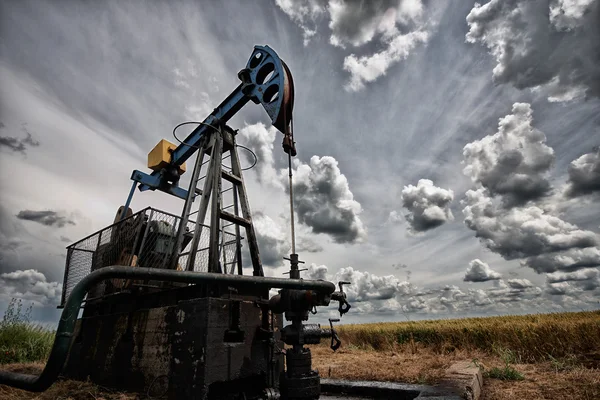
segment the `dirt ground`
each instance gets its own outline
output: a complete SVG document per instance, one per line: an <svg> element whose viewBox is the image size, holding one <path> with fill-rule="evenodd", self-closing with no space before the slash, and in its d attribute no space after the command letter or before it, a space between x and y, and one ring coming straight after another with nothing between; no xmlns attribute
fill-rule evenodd
<svg viewBox="0 0 600 400"><path fill-rule="evenodd" d="M328 347L313 347L313 367L319 370L323 377L363 380L385 380L409 383L433 384L442 377L446 368L456 361L474 360L486 370L495 367L504 367L502 359L480 353L456 351L450 354L441 355L422 349L414 351L390 352L378 352L347 348L343 348L334 353ZM511 366L524 375L524 379L519 381L506 381L484 377L483 400L533 399L555 400L569 399L576 400L600 400L600 355L590 355L584 359L578 360L547 362L534 364L515 364ZM146 395L140 396L112 391L86 382L68 381L59 381L44 393L32 393L15 389L0 385L0 400L23 400L28 399L51 400L118 400L151 399ZM40 363L2 365L1 369L24 373L38 374L44 366Z"/></svg>
<svg viewBox="0 0 600 400"><path fill-rule="evenodd" d="M458 351L445 355L436 354L425 349L419 349L414 352L409 351L397 352L377 352L343 348L334 353L326 347L316 347L312 349L314 366L325 377L359 380L385 380L409 383L433 384L443 376L446 369L454 362L467 360L476 362L486 370L495 367L503 368L506 364L498 357L492 357L483 353ZM524 379L520 381L507 381L489 378L484 378L483 400L533 399L556 400L570 399L587 400L600 400L600 355L590 355L584 359L579 360L548 362L533 364L513 364L512 367L524 375Z"/></svg>

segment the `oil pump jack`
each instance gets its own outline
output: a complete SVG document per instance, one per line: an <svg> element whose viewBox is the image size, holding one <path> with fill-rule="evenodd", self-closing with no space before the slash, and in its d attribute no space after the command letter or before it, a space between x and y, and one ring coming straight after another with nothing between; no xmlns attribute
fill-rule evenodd
<svg viewBox="0 0 600 400"><path fill-rule="evenodd" d="M201 122L191 122L197 127L185 138L176 145L163 139L148 155L150 173L134 170L131 176L133 183L124 206L118 210L114 223L68 247L61 304L63 311L52 352L44 371L37 377L0 371L0 383L40 392L49 387L59 374L76 379L88 379L108 387L134 391L175 399L318 399L320 395L320 376L312 367L310 348L304 347L328 338L334 351L341 345L331 319L329 328L304 322L320 307L338 301L340 317L350 309L341 281L337 287L331 282L300 279L299 257L295 250L293 196L291 159L296 155L293 127L294 84L288 67L269 46L255 46L245 68L238 73L240 85ZM291 223L291 246L289 278L265 277L244 181L235 130L226 123L250 101L263 106L275 128L283 134L283 150L288 156ZM136 188L141 192L160 191L184 200L182 215L175 215L149 207L134 213L129 207ZM187 160L197 153L188 189L179 185ZM242 244L245 240L252 267L252 276L244 275ZM269 298L271 288L281 290Z"/></svg>

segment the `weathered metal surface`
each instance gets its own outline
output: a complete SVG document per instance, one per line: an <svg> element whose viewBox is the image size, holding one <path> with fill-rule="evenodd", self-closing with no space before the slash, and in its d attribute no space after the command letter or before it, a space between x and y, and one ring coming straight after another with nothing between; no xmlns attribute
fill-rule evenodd
<svg viewBox="0 0 600 400"><path fill-rule="evenodd" d="M82 279L75 287L67 300L60 319L55 340L45 367L39 376L12 373L5 371L0 371L0 383L31 391L42 391L46 389L54 382L61 371L66 359L71 345L77 317L84 298L90 289L99 282L112 278L128 279L165 280L186 283L196 283L215 286L222 285L231 285L243 290L262 290L270 288L289 288L293 289L306 288L329 294L335 290L335 286L331 282L319 281L310 281L261 277L249 277L245 276L168 270L130 267L112 266L96 270Z"/></svg>
<svg viewBox="0 0 600 400"><path fill-rule="evenodd" d="M248 301L237 302L241 307L239 327L245 334L240 342L225 342L224 337L229 327L229 299L204 298L185 301L173 306L85 318L70 355L65 374L70 378L83 379L89 376L94 382L111 387L145 393L150 389L161 392L156 382L162 379L162 391L172 399L203 398L211 391L223 391L216 382L230 382L229 388L247 392L260 391L268 386L266 381L270 354L268 341L258 339L256 333L261 321L261 310ZM278 374L283 370L283 357L278 356L274 368Z"/></svg>

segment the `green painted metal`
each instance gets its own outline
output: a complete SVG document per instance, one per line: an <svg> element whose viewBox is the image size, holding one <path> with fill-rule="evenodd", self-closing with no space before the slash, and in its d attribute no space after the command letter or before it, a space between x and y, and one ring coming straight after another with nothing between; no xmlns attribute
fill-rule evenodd
<svg viewBox="0 0 600 400"><path fill-rule="evenodd" d="M62 370L66 361L73 337L74 330L79 312L85 296L92 287L105 280L114 278L148 280L156 280L196 284L226 284L240 288L270 289L271 288L312 290L329 296L335 291L335 285L327 281L314 281L310 280L232 275L213 273L193 272L119 266L109 266L92 272L81 280L72 291L66 302L58 325L55 340L49 358L43 371L39 376L4 371L0 371L0 383L29 391L40 392L45 390L51 386L57 378Z"/></svg>

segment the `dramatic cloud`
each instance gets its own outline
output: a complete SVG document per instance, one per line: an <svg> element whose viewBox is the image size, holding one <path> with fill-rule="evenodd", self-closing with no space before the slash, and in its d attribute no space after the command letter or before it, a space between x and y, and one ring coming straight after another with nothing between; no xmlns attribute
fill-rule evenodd
<svg viewBox="0 0 600 400"><path fill-rule="evenodd" d="M22 128L26 134L26 138L20 138L9 136L0 136L0 147L5 147L15 152L19 152L25 154L28 147L37 147L41 144L36 140L35 140L31 134L27 129L26 124L22 124ZM4 128L4 124L2 124L1 128Z"/></svg>
<svg viewBox="0 0 600 400"><path fill-rule="evenodd" d="M360 1L326 0L306 0L302 1L276 0L276 4L303 30L305 46L316 33L318 23L324 16L328 17L328 26L331 31L330 44L345 49L347 45L358 47L375 42L384 49L375 53L358 57L353 53L345 57L343 68L350 73L350 79L345 89L352 91L357 91L363 88L366 83L371 82L384 75L392 65L406 58L415 47L428 41L430 35L424 16L424 6L421 0L374 0L366 2Z"/></svg>
<svg viewBox="0 0 600 400"><path fill-rule="evenodd" d="M372 300L387 300L399 296L410 294L412 286L408 281L402 281L393 275L381 276L353 269L352 267L346 267L339 270L335 275L334 282L343 281L347 281L352 283L344 287L349 301L362 302Z"/></svg>
<svg viewBox="0 0 600 400"><path fill-rule="evenodd" d="M239 143L249 148L256 154L257 160L256 168L258 179L260 183L274 185L279 188L283 187L277 177L276 171L274 168L274 158L273 154L274 148L274 143L278 131L272 126L268 128L262 123L257 123L250 125L246 124L239 132L242 139ZM253 156L245 150L239 149L240 153L244 154L250 166L255 161Z"/></svg>
<svg viewBox="0 0 600 400"><path fill-rule="evenodd" d="M475 259L470 262L463 281L468 282L483 282L493 280L497 280L501 278L501 274L497 273L498 272L492 270L487 263L485 263L478 259Z"/></svg>
<svg viewBox="0 0 600 400"><path fill-rule="evenodd" d="M423 179L419 179L417 186L409 185L404 187L401 196L403 207L409 211L406 218L409 223L411 231L415 233L422 232L432 229L441 225L448 221L454 220L450 208L450 204L454 198L453 191L440 188L435 186L431 180Z"/></svg>
<svg viewBox="0 0 600 400"><path fill-rule="evenodd" d="M330 235L336 243L352 243L361 241L367 234L359 215L362 211L361 205L354 198L353 194L350 190L347 179L341 172L335 158L327 156L321 157L313 156L308 165L296 162L293 185L295 209L298 215L299 222L304 224L311 228L313 233L322 233ZM283 173L279 179L288 179Z"/></svg>
<svg viewBox="0 0 600 400"><path fill-rule="evenodd" d="M585 154L570 163L568 170L569 177L568 181L568 185L566 193L568 197L574 197L588 194L600 191L600 146L591 153Z"/></svg>
<svg viewBox="0 0 600 400"><path fill-rule="evenodd" d="M532 206L507 210L497 205L486 193L484 189L466 191L466 206L463 210L466 225L477 233L476 235L487 248L501 255L507 260L526 257L543 255L549 253L577 248L595 247L598 243L597 235L593 232L582 230L576 226L554 216L550 215L538 207Z"/></svg>
<svg viewBox="0 0 600 400"><path fill-rule="evenodd" d="M531 106L526 103L515 103L512 108L512 113L500 119L498 132L494 134L468 144L463 148L463 154L466 166L463 172L475 182L487 188L492 196L501 195L506 207L521 205L546 195L550 192L551 186L548 180L548 172L554 161L554 151L545 144L546 138L544 134L532 126L533 119Z"/></svg>
<svg viewBox="0 0 600 400"><path fill-rule="evenodd" d="M27 302L32 302L36 305L58 305L60 299L62 284L55 282L48 282L44 274L36 270L28 269L30 270L21 270L0 274L0 284L3 289L0 296L3 300L8 301L12 298L17 298L22 299Z"/></svg>
<svg viewBox="0 0 600 400"><path fill-rule="evenodd" d="M558 272L552 273L547 275L547 284L555 284L567 282L572 284L579 289L589 291L600 287L600 270L596 268L586 268L578 271L566 273Z"/></svg>
<svg viewBox="0 0 600 400"><path fill-rule="evenodd" d="M76 225L75 221L66 216L59 212L49 210L45 211L22 210L16 215L18 219L24 220L33 221L41 224L47 226L55 226L61 228L68 224L72 225Z"/></svg>
<svg viewBox="0 0 600 400"><path fill-rule="evenodd" d="M597 247L587 247L585 248L574 248L561 252L541 254L537 256L531 257L522 262L522 265L529 267L539 273L551 273L557 271L572 271L583 268L600 266L600 249Z"/></svg>
<svg viewBox="0 0 600 400"><path fill-rule="evenodd" d="M273 219L261 212L255 212L252 219L256 232L261 260L264 266L276 267L282 265L284 261L283 256L288 257L290 248L286 240L286 236L279 225Z"/></svg>
<svg viewBox="0 0 600 400"><path fill-rule="evenodd" d="M477 2L466 18L470 29L466 36L467 42L484 44L496 59L497 64L492 72L495 83L510 83L519 89L533 89L542 88L547 91L550 101L559 101L568 100L584 95L588 97L600 97L600 68L598 62L600 47L597 28L600 17L600 3L596 0L494 0L482 5Z"/></svg>

